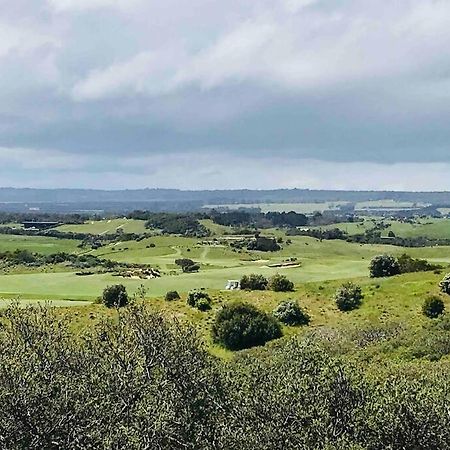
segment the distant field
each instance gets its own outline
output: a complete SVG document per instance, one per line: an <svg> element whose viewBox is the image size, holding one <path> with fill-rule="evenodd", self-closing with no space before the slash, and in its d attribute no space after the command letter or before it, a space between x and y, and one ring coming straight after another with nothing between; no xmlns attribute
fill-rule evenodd
<svg viewBox="0 0 450 450"><path fill-rule="evenodd" d="M376 223L382 222L389 226L381 231L382 236L387 236L390 230L397 236L405 238L424 237L435 239L450 239L450 219L438 219L434 218L418 219L413 224L390 220L383 220L366 218L363 222L356 222L352 223L344 222L315 228L329 229L338 228L346 232L350 235L361 234L368 230L373 228Z"/></svg>
<svg viewBox="0 0 450 450"><path fill-rule="evenodd" d="M69 225L63 225L57 228L57 230L65 232L77 232L95 234L105 234L114 233L119 229L129 233L143 233L148 230L145 227L145 221L141 220L138 220L122 218L123 219L117 219L94 221L89 221L83 224Z"/></svg>
<svg viewBox="0 0 450 450"><path fill-rule="evenodd" d="M80 241L65 239L60 239L47 237L35 236L7 235L0 234L0 252L13 251L17 249L46 254L50 254L60 252L66 252L70 253L79 252L78 245Z"/></svg>
<svg viewBox="0 0 450 450"><path fill-rule="evenodd" d="M273 253L247 252L238 253L232 251L229 247L197 245L198 241L194 239L160 236L137 242L125 242L101 248L90 253L107 258L119 261L147 263L160 268L164 273L161 278L149 280L138 280L115 277L110 274L103 274L80 277L71 272L53 273L34 273L5 275L0 277L0 295L8 298L18 296L29 299L92 300L101 294L104 287L111 284L122 283L133 293L142 283L147 289L149 297L158 297L164 295L166 291L174 289L184 292L194 288L223 289L228 279L238 279L244 274L255 272L270 276L278 272L285 274L298 285L310 282L342 279L367 276L369 260L377 254L386 253L398 254L406 251L413 256L426 258L446 263L450 262L450 248L446 247L411 249L381 245L366 245L352 244L342 241L322 241L305 237L293 237L291 245L285 245L282 251ZM173 261L182 257L190 258L202 264L200 273L182 274ZM268 264L280 262L290 257L296 257L301 266L292 268L269 268ZM150 243L155 243L155 248L148 247Z"/></svg>

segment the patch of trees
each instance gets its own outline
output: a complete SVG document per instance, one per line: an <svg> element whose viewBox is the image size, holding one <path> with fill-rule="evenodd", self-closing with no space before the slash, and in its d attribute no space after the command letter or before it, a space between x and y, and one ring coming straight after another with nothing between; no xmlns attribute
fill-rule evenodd
<svg viewBox="0 0 450 450"><path fill-rule="evenodd" d="M192 260L188 258L182 258L175 260L175 264L181 267L183 272L188 273L198 272L199 268L200 270L200 265Z"/></svg>
<svg viewBox="0 0 450 450"><path fill-rule="evenodd" d="M151 312L142 305L126 307L114 320L101 321L96 327L87 327L82 339L74 335L65 315L46 307L11 307L3 311L0 332L0 447L7 449L85 449L120 448L138 450L145 448L201 450L224 449L260 450L331 449L422 449L426 450L450 448L450 419L448 414L450 371L446 364L429 363L425 372L415 365L397 363L379 372L356 359L348 364L344 358L324 349L317 332L304 338L298 337L256 350L243 352L233 359L223 361L208 354L195 330ZM448 324L438 319L430 323L430 330L448 329ZM249 318L257 317L252 310Z"/></svg>
<svg viewBox="0 0 450 450"><path fill-rule="evenodd" d="M137 241L141 240L147 237L151 237L151 234L146 234L126 233L119 229L115 233L101 234L98 235L89 233L75 232L65 232L54 229L37 230L7 227L0 227L0 234L13 235L40 236L57 238L58 239L69 239L82 241L83 245L90 245L95 247L99 242L101 246L105 242L130 241L134 240Z"/></svg>
<svg viewBox="0 0 450 450"><path fill-rule="evenodd" d="M275 238L273 238L262 236L256 236L255 238L250 240L247 245L247 249L249 250L267 252L272 252L277 251L281 249L280 245L277 242Z"/></svg>
<svg viewBox="0 0 450 450"><path fill-rule="evenodd" d="M294 290L294 283L285 276L280 274L276 274L268 279L260 274L249 274L242 277L240 281L240 285L241 289L246 290L264 290L268 289L277 292L289 292Z"/></svg>
<svg viewBox="0 0 450 450"><path fill-rule="evenodd" d="M309 225L326 225L339 222L354 221L354 216L342 215L332 213L318 213L308 218L305 214L292 211L288 212L271 212L263 213L258 210L251 211L247 210L224 211L219 211L213 210L209 215L210 219L214 222L221 225L233 227L266 228L274 227L293 228Z"/></svg>
<svg viewBox="0 0 450 450"><path fill-rule="evenodd" d="M437 270L443 267L439 265L432 264L425 260L413 258L406 254L401 254L398 258L391 255L378 255L372 259L369 268L371 277L375 278L380 277L387 277L397 275L403 273L417 272Z"/></svg>
<svg viewBox="0 0 450 450"><path fill-rule="evenodd" d="M144 220L146 221L145 227L152 229L159 229L162 233L169 234L174 234L192 237L206 237L210 235L210 232L198 221L207 217L206 215L199 213L186 213L182 214L178 213L158 213L146 211L134 211L128 215L128 218Z"/></svg>

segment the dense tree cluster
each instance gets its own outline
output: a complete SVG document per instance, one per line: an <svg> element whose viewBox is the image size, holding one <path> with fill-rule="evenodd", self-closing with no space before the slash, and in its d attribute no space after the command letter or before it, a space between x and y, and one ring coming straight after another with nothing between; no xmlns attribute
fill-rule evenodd
<svg viewBox="0 0 450 450"><path fill-rule="evenodd" d="M400 274L400 265L398 261L393 255L379 255L373 258L370 263L369 268L370 272L370 276L374 278L383 277L388 277Z"/></svg>

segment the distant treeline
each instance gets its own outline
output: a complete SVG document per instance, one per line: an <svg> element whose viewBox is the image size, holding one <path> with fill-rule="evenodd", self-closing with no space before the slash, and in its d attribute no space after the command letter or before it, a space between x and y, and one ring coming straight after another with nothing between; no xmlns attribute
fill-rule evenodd
<svg viewBox="0 0 450 450"><path fill-rule="evenodd" d="M17 203L38 203L43 202L64 205L62 204L85 203L98 204L107 203L122 204L123 208L127 209L127 204L133 204L141 202L160 204L176 202L180 205L187 202L202 204L251 203L303 203L326 202L358 202L388 200L393 200L404 202L450 205L450 192L360 191L319 190L299 189L255 190L211 190L185 191L174 189L157 189L115 190L111 191L103 190L71 189L26 189L0 188L0 202Z"/></svg>
<svg viewBox="0 0 450 450"><path fill-rule="evenodd" d="M436 239L423 236L417 237L410 237L404 238L393 235L391 236L381 236L380 231L368 230L365 233L350 235L339 228L327 229L314 228L316 229L293 229L287 230L286 234L289 236L307 236L322 240L343 240L347 242L366 244L387 244L404 247L419 247L442 246L450 246L450 239Z"/></svg>

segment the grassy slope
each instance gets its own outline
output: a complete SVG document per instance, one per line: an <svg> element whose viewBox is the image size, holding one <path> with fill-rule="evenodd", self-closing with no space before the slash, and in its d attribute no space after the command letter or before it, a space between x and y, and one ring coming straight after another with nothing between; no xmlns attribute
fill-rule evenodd
<svg viewBox="0 0 450 450"><path fill-rule="evenodd" d="M147 231L145 227L145 222L146 221L122 218L123 219L116 219L95 221L87 222L83 224L75 225L63 225L57 228L57 230L65 232L80 232L94 234L104 234L113 233L120 229L121 229L125 232L134 233L143 233Z"/></svg>

